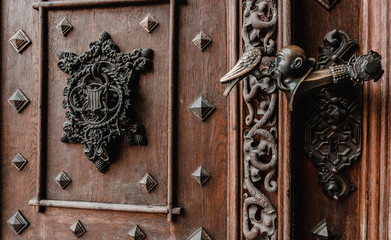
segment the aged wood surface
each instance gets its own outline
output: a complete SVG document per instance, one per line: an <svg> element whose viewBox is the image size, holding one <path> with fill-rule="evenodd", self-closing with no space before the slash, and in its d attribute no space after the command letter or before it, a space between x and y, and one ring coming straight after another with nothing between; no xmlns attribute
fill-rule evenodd
<svg viewBox="0 0 391 240"><path fill-rule="evenodd" d="M359 205L360 210L359 221L359 239L382 239L387 240L391 239L391 213L390 209L391 185L390 181L391 171L390 159L391 155L390 136L390 74L391 42L390 37L391 31L390 27L391 19L389 12L391 8L391 2L383 0L374 0L376 1L363 0L361 6L361 33L360 37L363 54L372 49L380 52L383 58L382 64L385 72L381 80L376 83L372 82L364 86L363 97L363 154L359 171L360 177L360 182Z"/></svg>
<svg viewBox="0 0 391 240"><path fill-rule="evenodd" d="M292 231L293 233L292 224L292 195L293 197L292 188L292 135L291 137L292 129L292 114L289 110L288 102L282 92L279 93L278 130L279 134L278 141L278 157L279 161L278 170L278 189L279 189L277 209L278 213L278 240L288 240L292 239ZM278 3L278 17L279 15L278 24L277 46L282 47L291 44L292 36L291 37L292 29L292 18L294 14L292 11L292 5L291 0L279 0Z"/></svg>
<svg viewBox="0 0 391 240"><path fill-rule="evenodd" d="M241 223L240 218L241 189L240 178L241 156L240 151L241 147L240 134L240 106L239 95L240 89L239 87L232 90L228 100L228 113L227 128L229 139L227 146L228 156L228 164L227 189L228 193L227 202L228 211L227 222L227 239L239 239L241 235L240 228ZM238 58L239 52L240 33L239 22L239 15L241 7L239 0L235 0L228 4L227 13L227 71L235 64Z"/></svg>
<svg viewBox="0 0 391 240"><path fill-rule="evenodd" d="M237 37L233 31L227 38L230 27L235 25L235 19L227 19L228 11L230 16L237 14L238 4L231 4L229 12L225 1L193 1L177 4L175 15L173 2L167 1L75 1L28 2L18 1L1 1L2 47L1 82L1 150L2 161L1 178L1 217L3 224L16 210L21 210L30 224L18 237L5 223L1 229L1 239L69 239L73 237L69 227L79 219L88 231L81 239L127 239L127 234L137 223L150 239L185 239L202 226L213 239L227 239L236 238L238 222L233 219L238 217L238 150L230 147L237 145L237 139L227 137L237 135L237 98L230 99L230 119L227 113L227 100L221 95L223 88L217 81L227 68L231 56L237 55ZM139 91L134 105L137 120L144 123L147 133L148 145L131 147L121 142L114 146L115 160L105 174L97 172L94 165L85 158L82 144L65 144L60 141L62 123L65 119L65 110L61 107L62 92L68 77L57 68L57 51L72 51L80 55L87 50L90 42L97 40L101 31L108 31L122 52L128 52L136 48L150 48L154 49L153 70L140 76ZM216 106L216 110L202 123L187 107L201 94ZM15 52L8 40L19 28L23 29L33 42L21 55ZM31 102L19 115L15 112L6 100L17 88L22 89ZM191 41L200 30L212 37L212 42L204 51L200 51ZM137 182L148 172L158 181L157 187L148 194ZM190 175L201 165L213 176L202 187ZM139 23L150 12L159 22L159 26L151 33L146 32ZM30 161L21 171L17 171L10 162L18 151ZM74 27L65 38L55 27L65 16ZM62 171L66 171L72 181L65 189L61 189L53 179ZM39 214L33 210L39 201L43 211ZM165 217L175 214L172 224ZM174 42L178 43L178 51L170 47ZM170 20L170 12L179 18ZM231 178L228 192L227 177ZM227 214L233 218L227 223ZM172 183L168 180L172 174Z"/></svg>

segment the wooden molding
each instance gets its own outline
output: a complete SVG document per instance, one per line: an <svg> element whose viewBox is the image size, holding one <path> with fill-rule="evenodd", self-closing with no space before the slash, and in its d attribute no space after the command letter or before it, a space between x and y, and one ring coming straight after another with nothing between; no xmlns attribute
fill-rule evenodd
<svg viewBox="0 0 391 240"><path fill-rule="evenodd" d="M391 150L390 133L390 99L390 59L391 55L390 44L390 25L391 17L389 13L391 9L391 2L386 0L363 0L361 10L361 39L362 53L366 53L370 49L380 52L382 59L383 68L385 71L383 77L377 83L369 82L364 85L363 94L363 153L360 168L360 184L359 188L360 204L360 236L362 240L367 239L390 239L391 234L390 223L391 216L390 207L391 186L390 181L391 168L390 159Z"/></svg>

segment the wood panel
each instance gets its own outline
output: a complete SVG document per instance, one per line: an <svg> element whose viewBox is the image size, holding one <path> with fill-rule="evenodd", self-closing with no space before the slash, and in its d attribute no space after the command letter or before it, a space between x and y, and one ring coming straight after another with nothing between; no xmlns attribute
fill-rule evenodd
<svg viewBox="0 0 391 240"><path fill-rule="evenodd" d="M29 207L27 203L31 197L35 195L36 177L36 170L37 144L36 140L37 130L37 98L38 66L38 38L37 32L38 14L34 11L27 10L26 5L30 5L32 1L1 1L1 84L1 101L0 105L1 115L1 134L0 138L1 146L1 179L0 183L1 197L1 239L39 239L39 229L41 223L33 208ZM16 236L14 232L7 226L6 222L17 210L21 211L29 222L31 231L25 231L20 236ZM19 29L23 29L32 42L30 46L24 50L21 54L17 53L8 41ZM28 98L31 101L19 115L7 101L13 92L19 88L22 90ZM18 171L11 163L12 160L17 153L20 153L29 161L22 171Z"/></svg>
<svg viewBox="0 0 391 240"><path fill-rule="evenodd" d="M203 0L201 1L189 1L178 9L179 13L178 64L178 89L177 102L178 110L177 114L178 120L177 130L178 136L176 140L178 145L177 178L177 205L185 209L183 215L177 217L177 223L173 226L178 236L189 236L190 232L203 226L213 239L226 239L227 229L227 190L225 186L227 179L227 141L226 137L227 131L227 100L222 94L224 87L218 81L225 73L227 66L227 59L226 52L227 44L226 5L225 1L213 0ZM201 94L217 107L209 118L202 122L192 113L188 109L189 105ZM191 39L202 30L212 39L212 43L202 52L191 43ZM210 180L201 187L191 177L192 172L201 164L212 176ZM187 228L183 227L190 223L192 225Z"/></svg>
<svg viewBox="0 0 391 240"><path fill-rule="evenodd" d="M322 219L326 219L342 234L341 239L358 239L360 235L358 230L359 222L358 218L360 211L359 204L360 182L358 176L361 162L354 162L351 168L343 170L345 177L357 188L354 192L349 193L347 197L339 201L329 200L323 193L318 183L318 169L314 167L310 159L306 158L303 153L304 116L306 110L303 102L297 102L293 117L294 121L292 126L293 132L293 136L292 140L294 153L292 162L293 166L292 179L293 183L294 205L293 209L294 215L294 233L295 239L313 239L312 230ZM306 0L302 1L295 1L294 10L293 43L302 47L306 52L308 56L317 58L318 54L318 46L323 45L323 39L326 33L334 29L338 29L346 32L354 40L359 41L360 31L360 1L339 1L332 10L328 11L314 0Z"/></svg>
<svg viewBox="0 0 391 240"><path fill-rule="evenodd" d="M151 0L147 5L134 1L57 1L52 5L45 5L46 11L35 11L31 6L37 7L42 5L15 1L2 3L2 24L6 28L23 23L22 27L34 43L22 54L16 54L8 43L8 39L13 33L2 34L2 64L2 78L14 79L18 81L5 80L1 85L1 97L9 96L13 88L20 86L32 102L21 114L15 114L4 98L1 110L2 130L7 129L1 135L2 163L1 198L2 208L1 215L3 223L19 208L31 224L19 237L4 223L1 229L2 239L71 239L72 234L69 228L76 220L80 220L88 231L81 239L126 239L128 231L137 224L147 235L148 239L185 239L202 226L213 239L227 239L227 213L231 206L237 204L234 186L228 195L227 184L228 167L237 162L234 156L228 156L227 115L227 99L222 96L223 88L217 81L227 69L228 47L235 48L227 37L227 1L194 1L178 4L178 34L170 30L170 5L168 0L158 4ZM61 50L70 51L80 54L87 50L90 42L97 40L101 31L108 31L122 52L129 52L135 48L152 48L155 54L153 70L140 76L139 92L136 103L136 119L144 124L147 131L148 145L131 147L122 142L114 147L114 160L106 174L99 173L83 154L83 144L64 144L59 141L65 112L61 106L62 90L66 84L67 75L58 70L56 53ZM166 214L151 214L119 212L121 204L137 204L162 206L158 210L163 213L173 199L173 207L180 206L184 209L183 213L175 217L173 223L166 220ZM46 208L44 212L38 213L27 203L35 204L37 173L39 132L43 133L42 198L62 201L43 201L45 205L60 204ZM216 106L216 110L203 123L187 108L201 94ZM67 200L85 201L79 207L97 207L96 202L115 203L113 211L78 209L72 209ZM18 172L10 163L16 151L26 146L26 152L20 152L30 161L22 172ZM160 184L149 195L137 183L148 171ZM151 34L147 33L139 24L140 20L150 12L161 23ZM204 51L200 51L191 41L200 31L204 31L213 41ZM213 176L201 187L190 175L201 165ZM62 169L72 178L72 183L63 191L53 180ZM64 38L58 31L55 26L65 16L75 28ZM169 194L168 169L170 155L169 150L173 155L174 163L173 198ZM42 114L44 131L39 130L38 102L40 90L43 94L44 108ZM178 57L169 64L170 44L169 39L179 44ZM169 116L170 110L174 111L172 124L174 145L170 147ZM42 37L36 27L40 16L43 28ZM47 50L47 57L40 68L38 56L45 56ZM229 230L231 235L236 235L234 221ZM237 102L231 100L231 111L236 111ZM235 166L230 166L230 176L235 176ZM43 89L39 83L40 70L43 77ZM16 13L15 8L20 9L19 17L10 18ZM21 185L15 187L14 181L18 176ZM232 7L230 14L234 15L236 10ZM168 82L173 75L174 84ZM172 110L169 101L174 101ZM39 45L41 40L43 44L40 50ZM88 8L85 4L94 4ZM170 100L170 91L174 94ZM235 210L229 214L235 216Z"/></svg>
<svg viewBox="0 0 391 240"><path fill-rule="evenodd" d="M169 3L161 5L97 9L48 11L48 65L47 124L47 198L50 199L139 204L165 205L167 194L167 145L163 139L167 139L168 130L167 123L167 112L168 102L167 98L168 88L168 63L167 59L168 51L169 9ZM150 48L154 50L153 64L153 70L140 75L137 97L134 105L135 119L145 125L148 146L131 146L120 140L112 150L113 160L107 173L101 174L96 170L95 164L91 163L83 154L83 145L78 143L63 143L59 141L62 131L61 125L65 120L65 110L59 107L63 98L61 93L66 84L67 74L61 72L57 66L57 52L60 50L71 51L82 55L89 47L89 43L98 39L99 34L107 30L122 52L130 52L134 49L143 48ZM162 23L150 34L138 23L149 13ZM156 188L148 194L138 183L147 172L151 174L158 183ZM65 39L55 27L65 16L74 26L74 28ZM68 172L73 182L64 190L59 187L53 179L62 171Z"/></svg>

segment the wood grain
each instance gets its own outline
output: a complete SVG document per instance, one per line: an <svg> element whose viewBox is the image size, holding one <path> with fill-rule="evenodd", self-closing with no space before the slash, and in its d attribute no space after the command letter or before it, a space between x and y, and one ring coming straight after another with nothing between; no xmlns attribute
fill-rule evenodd
<svg viewBox="0 0 391 240"><path fill-rule="evenodd" d="M382 62L385 72L382 78L377 83L369 82L364 86L363 97L363 120L364 124L363 133L363 149L362 164L360 167L360 186L361 190L359 196L360 200L359 205L360 209L359 220L360 239L382 239L387 240L391 239L391 217L390 207L391 187L390 180L391 166L389 162L391 153L390 148L390 102L390 60L391 54L390 45L390 24L391 18L389 14L391 7L391 3L387 1L376 0L372 1L363 0L361 6L361 31L362 53L366 53L369 50L379 51L383 58Z"/></svg>
<svg viewBox="0 0 391 240"><path fill-rule="evenodd" d="M76 220L80 220L88 231L81 239L125 239L130 237L126 234L136 223L146 232L148 239L185 239L200 227L204 227L213 239L225 239L236 234L237 222L227 223L227 215L239 197L236 193L237 185L228 193L227 176L235 176L237 163L234 155L228 157L228 141L234 146L235 140L228 140L228 128L227 101L221 94L224 87L217 82L227 69L228 53L227 46L231 44L228 36L227 2L217 0L182 3L177 7L177 20L179 33L170 30L170 5L168 1L143 1L146 5L138 1L64 1L41 2L34 7L41 7L40 11L33 11L30 5L21 0L2 2L2 26L7 29L24 29L34 43L21 54L16 54L8 42L11 31L1 35L3 44L2 51L1 77L6 80L1 85L1 97L9 96L16 87L21 88L32 102L21 114L16 114L6 101L1 102L1 147L2 151L1 188L1 216L4 223L19 208L31 224L19 237L5 224L1 227L1 239L69 239L73 237L69 228ZM90 42L97 40L101 31L108 31L123 53L138 48L151 47L154 51L153 70L140 76L139 89L135 106L137 119L145 125L147 131L148 145L131 147L120 141L114 146L113 155L115 159L106 174L100 174L84 155L82 144L64 144L59 141L65 111L61 107L62 90L66 84L67 75L58 70L56 52L61 51L70 51L80 54L87 50ZM203 123L187 109L201 93L218 108ZM205 31L214 41L202 53L191 41L199 31ZM158 181L158 185L149 195L137 183L148 171ZM213 177L201 187L190 175L202 164ZM149 12L159 21L159 25L152 33L148 33L138 24ZM10 163L14 155L19 151L30 161L22 171L18 172ZM53 178L63 169L72 179L72 183L64 190L58 187ZM65 38L54 26L65 16L74 27ZM43 36L39 36L39 28L35 29L43 9L47 9L47 27L41 24ZM39 198L41 205L47 206L44 212L37 214L29 204L36 205ZM177 206L183 206L183 213L175 217L171 223L166 220L166 213L179 214ZM42 146L41 172L37 175L38 151ZM176 39L179 49L175 54L168 46ZM232 101L230 110L235 112L235 100ZM167 128L170 114L172 114L171 128ZM171 155L173 171L168 170ZM229 49L235 54L235 42ZM229 120L234 124L236 116L232 115ZM167 177L172 174L174 180L170 183ZM171 198L168 194L170 187L174 191ZM231 213L231 217L237 214L238 207ZM39 62L46 53L46 61ZM12 183L18 178L18 186ZM239 183L233 178L230 183ZM39 110L38 103L45 108ZM235 15L235 7L230 14ZM141 211L151 212L144 215ZM40 193L36 195L37 187Z"/></svg>

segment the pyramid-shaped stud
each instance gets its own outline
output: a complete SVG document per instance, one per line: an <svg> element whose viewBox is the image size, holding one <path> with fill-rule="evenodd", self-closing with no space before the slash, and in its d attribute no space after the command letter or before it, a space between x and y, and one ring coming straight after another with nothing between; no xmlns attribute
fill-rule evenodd
<svg viewBox="0 0 391 240"><path fill-rule="evenodd" d="M149 192L153 190L156 186L158 184L154 179L148 172L139 182L139 184L140 184L144 187L147 192Z"/></svg>
<svg viewBox="0 0 391 240"><path fill-rule="evenodd" d="M128 236L129 234L131 238L133 240L141 240L145 238L146 236L144 232L136 225L133 229L128 232Z"/></svg>
<svg viewBox="0 0 391 240"><path fill-rule="evenodd" d="M29 101L23 92L19 89L17 89L11 96L8 100L9 104L14 107L14 108L18 113L22 111L25 106L29 103Z"/></svg>
<svg viewBox="0 0 391 240"><path fill-rule="evenodd" d="M200 33L193 38L192 42L202 51L208 46L211 42L212 41L210 37L205 34L205 33L201 31Z"/></svg>
<svg viewBox="0 0 391 240"><path fill-rule="evenodd" d="M313 230L312 232L315 237L320 240L335 240L339 238L340 237L340 233L325 219L323 219Z"/></svg>
<svg viewBox="0 0 391 240"><path fill-rule="evenodd" d="M73 27L70 23L65 17L64 19L63 19L57 24L56 28L61 32L63 36L65 36L71 31Z"/></svg>
<svg viewBox="0 0 391 240"><path fill-rule="evenodd" d="M317 2L326 9L329 10L330 10L334 7L338 0L314 0Z"/></svg>
<svg viewBox="0 0 391 240"><path fill-rule="evenodd" d="M18 210L12 217L7 220L8 225L14 230L16 234L20 234L29 224L25 218L23 217L22 213Z"/></svg>
<svg viewBox="0 0 391 240"><path fill-rule="evenodd" d="M211 178L211 175L201 166L200 165L192 174L192 176L201 186L207 181Z"/></svg>
<svg viewBox="0 0 391 240"><path fill-rule="evenodd" d="M73 224L70 228L70 229L77 238L80 238L85 232L86 234L86 230L85 228L79 220Z"/></svg>
<svg viewBox="0 0 391 240"><path fill-rule="evenodd" d="M189 237L188 240L212 240L212 239L202 227L200 228Z"/></svg>
<svg viewBox="0 0 391 240"><path fill-rule="evenodd" d="M140 23L140 24L146 31L151 32L158 26L159 22L150 14L148 14Z"/></svg>
<svg viewBox="0 0 391 240"><path fill-rule="evenodd" d="M67 172L62 171L55 179L55 180L62 189L66 188L68 184L72 181L66 173Z"/></svg>
<svg viewBox="0 0 391 240"><path fill-rule="evenodd" d="M22 168L26 165L28 161L19 153L13 158L12 163L19 171L23 169Z"/></svg>
<svg viewBox="0 0 391 240"><path fill-rule="evenodd" d="M210 115L215 108L216 107L212 104L205 98L201 95L190 105L189 109L198 117L203 121Z"/></svg>
<svg viewBox="0 0 391 240"><path fill-rule="evenodd" d="M21 53L31 42L30 40L24 32L23 30L18 30L9 40L10 43L18 53Z"/></svg>

